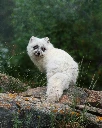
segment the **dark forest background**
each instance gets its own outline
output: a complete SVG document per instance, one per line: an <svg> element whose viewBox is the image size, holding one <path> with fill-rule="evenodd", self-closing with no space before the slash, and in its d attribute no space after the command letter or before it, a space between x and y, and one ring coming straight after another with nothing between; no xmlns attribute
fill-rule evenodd
<svg viewBox="0 0 102 128"><path fill-rule="evenodd" d="M17 1L11 0L0 0L0 72L5 73L19 79L33 87L46 85L46 81L45 74L41 74L31 61L28 56L26 50L27 45L31 36L36 36L40 38L49 36L51 42L54 46L62 49L69 53L79 64L80 68L80 72L77 84L78 86L90 88L91 89L102 90L102 0L15 0Z"/></svg>

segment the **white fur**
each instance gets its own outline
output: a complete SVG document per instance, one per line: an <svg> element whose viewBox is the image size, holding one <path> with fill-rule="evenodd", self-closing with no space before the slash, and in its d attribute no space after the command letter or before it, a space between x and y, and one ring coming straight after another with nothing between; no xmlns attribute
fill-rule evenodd
<svg viewBox="0 0 102 128"><path fill-rule="evenodd" d="M46 72L47 80L47 91L46 93L48 97L49 102L50 101L58 101L61 96L62 96L63 92L63 90L68 89L69 85L71 85L75 84L78 76L78 65L69 54L64 51L60 49L54 48L52 44L50 42L48 38L48 37L40 39L36 37L32 36L34 37L31 37L29 43L27 47L28 54L33 62L39 69L42 72ZM38 45L39 47L39 48L34 50L33 46ZM44 52L40 49L43 47L47 49ZM39 51L40 53L40 55L38 57L35 53Z"/></svg>

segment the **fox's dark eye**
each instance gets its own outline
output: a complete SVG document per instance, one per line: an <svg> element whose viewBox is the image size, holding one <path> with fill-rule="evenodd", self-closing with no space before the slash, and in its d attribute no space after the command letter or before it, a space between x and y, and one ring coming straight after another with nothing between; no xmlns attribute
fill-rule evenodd
<svg viewBox="0 0 102 128"><path fill-rule="evenodd" d="M43 47L41 49L43 52L47 49Z"/></svg>
<svg viewBox="0 0 102 128"><path fill-rule="evenodd" d="M38 45L37 45L33 47L34 50L38 48Z"/></svg>

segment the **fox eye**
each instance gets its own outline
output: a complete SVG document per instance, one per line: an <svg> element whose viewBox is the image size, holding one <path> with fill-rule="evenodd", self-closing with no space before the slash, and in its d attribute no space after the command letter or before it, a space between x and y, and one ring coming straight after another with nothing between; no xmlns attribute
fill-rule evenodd
<svg viewBox="0 0 102 128"><path fill-rule="evenodd" d="M34 50L38 48L38 45L37 45L33 47Z"/></svg>
<svg viewBox="0 0 102 128"><path fill-rule="evenodd" d="M47 49L43 47L41 49L43 52Z"/></svg>

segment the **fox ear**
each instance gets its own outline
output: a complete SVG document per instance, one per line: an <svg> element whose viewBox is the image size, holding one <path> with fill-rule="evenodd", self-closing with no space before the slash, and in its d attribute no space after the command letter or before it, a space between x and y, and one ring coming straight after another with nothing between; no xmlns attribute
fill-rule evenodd
<svg viewBox="0 0 102 128"><path fill-rule="evenodd" d="M29 41L29 43L33 43L32 42L35 38L36 37L32 36Z"/></svg>
<svg viewBox="0 0 102 128"><path fill-rule="evenodd" d="M48 37L43 38L45 39L45 42L46 40L48 44L50 41Z"/></svg>

